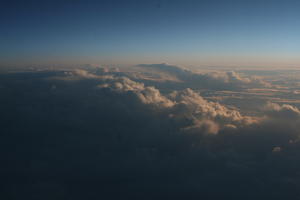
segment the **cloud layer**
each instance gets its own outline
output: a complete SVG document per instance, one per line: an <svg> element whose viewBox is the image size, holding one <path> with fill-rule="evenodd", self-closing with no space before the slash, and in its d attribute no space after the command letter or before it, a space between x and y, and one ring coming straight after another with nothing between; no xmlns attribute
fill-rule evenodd
<svg viewBox="0 0 300 200"><path fill-rule="evenodd" d="M99 72L77 70L73 71L17 73L0 75L0 91L2 96L0 103L1 136L0 155L2 159L1 182L1 198L6 199L18 199L22 198L35 199L136 199L185 199L239 199L247 197L249 199L293 199L299 196L300 179L299 175L300 163L299 123L300 111L296 106L271 103L264 105L257 105L260 115L247 115L237 108L207 99L203 94L192 88L184 87L174 90L172 86L166 91L143 81L132 80L132 76L122 72L106 70ZM249 78L242 78L233 72L226 73L222 75L210 75L215 79L236 84L253 84Z"/></svg>
<svg viewBox="0 0 300 200"><path fill-rule="evenodd" d="M181 68L180 67L166 64L142 64L137 66L150 71L154 74L156 73L160 74L162 79L169 79L163 77L167 75L171 75L182 81L185 85L185 87L196 88L201 88L222 90L227 89L237 89L253 87L271 87L271 84L267 82L256 76L243 77L239 74L233 71L229 71L225 72L221 71L217 71L202 73L195 73L190 70Z"/></svg>

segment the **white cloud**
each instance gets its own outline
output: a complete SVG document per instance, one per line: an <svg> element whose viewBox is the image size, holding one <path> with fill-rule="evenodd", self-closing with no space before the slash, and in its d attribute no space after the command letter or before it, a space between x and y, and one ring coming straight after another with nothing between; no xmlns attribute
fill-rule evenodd
<svg viewBox="0 0 300 200"><path fill-rule="evenodd" d="M183 127L187 130L192 130L199 129L202 133L204 129L204 132L216 134L221 128L235 127L247 125L257 122L255 118L241 115L239 111L234 109L230 109L225 106L218 103L207 101L197 93L191 89L187 89L180 91L175 91L166 96L161 94L159 90L153 87L145 87L143 83L139 83L131 80L125 77L116 77L111 79L106 79L104 83L98 86L100 88L109 88L114 91L121 93L133 92L142 103L155 106L163 109L167 108L173 118L189 120L191 123L189 127Z"/></svg>

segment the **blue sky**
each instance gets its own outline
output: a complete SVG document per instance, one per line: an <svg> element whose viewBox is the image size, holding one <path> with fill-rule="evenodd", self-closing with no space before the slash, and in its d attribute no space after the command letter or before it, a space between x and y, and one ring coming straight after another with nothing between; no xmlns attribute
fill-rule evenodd
<svg viewBox="0 0 300 200"><path fill-rule="evenodd" d="M94 1L68 0L54 1L32 1L1 1L0 14L1 29L0 36L0 57L1 65L56 64L64 63L73 64L84 63L117 64L155 63L168 62L176 64L199 65L236 65L241 66L262 65L291 65L300 66L300 60L298 56L300 52L300 1L290 0L188 0L183 1L175 0L131 1L118 0Z"/></svg>

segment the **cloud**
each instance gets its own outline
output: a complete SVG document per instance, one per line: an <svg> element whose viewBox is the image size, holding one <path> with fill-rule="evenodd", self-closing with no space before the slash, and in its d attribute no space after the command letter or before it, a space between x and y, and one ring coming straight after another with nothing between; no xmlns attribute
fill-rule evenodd
<svg viewBox="0 0 300 200"><path fill-rule="evenodd" d="M238 73L233 71L225 72L219 71L215 72L201 73L195 73L190 70L186 69L176 66L163 63L164 64L141 64L137 66L144 69L150 70L151 73L155 73L164 72L164 74L172 75L173 76L185 83L185 87L194 88L200 88L221 90L228 89L238 89L256 87L271 87L271 84L261 79L260 77L256 76L243 77ZM161 75L162 79L165 75Z"/></svg>
<svg viewBox="0 0 300 200"><path fill-rule="evenodd" d="M140 101L145 104L149 104L163 108L168 108L168 111L173 118L179 119L183 118L186 120L192 121L190 127L182 127L188 130L192 129L194 130L198 127L200 131L205 127L208 129L203 132L216 134L219 130L219 129L230 126L239 126L248 125L256 122L255 118L241 115L237 110L227 108L227 107L218 103L207 101L196 92L189 88L181 91L175 91L166 96L162 95L159 90L153 87L145 87L143 83L139 83L131 80L125 77L118 77L109 79L104 83L98 86L100 88L109 88L114 91L124 93L129 92L133 92Z"/></svg>
<svg viewBox="0 0 300 200"><path fill-rule="evenodd" d="M181 115L187 116L195 121L195 127L197 127L197 124L202 124L201 120L202 121L208 120L213 122L218 125L219 129L224 128L230 126L242 126L251 124L256 122L256 119L252 117L244 116L236 109L230 109L225 106L215 102L210 102L206 100L197 93L191 89L187 89L179 92L177 91L173 92L170 96L176 103L174 107L175 112ZM216 125L213 132L217 131Z"/></svg>
<svg viewBox="0 0 300 200"><path fill-rule="evenodd" d="M73 76L77 76L85 78L96 78L97 76L86 71L87 70L77 69L73 70L75 71L70 72L70 75Z"/></svg>
<svg viewBox="0 0 300 200"><path fill-rule="evenodd" d="M173 102L168 99L162 95L160 93L156 88L152 87L145 87L143 83L140 83L133 81L126 77L114 77L116 78L109 79L104 83L97 86L100 88L109 88L117 92L133 92L137 97L140 101L146 104L150 104L162 107L169 107L173 106Z"/></svg>
<svg viewBox="0 0 300 200"><path fill-rule="evenodd" d="M141 103L150 106L155 107L156 111L167 112L169 117L177 121L178 124L182 124L181 130L203 133L209 133L216 134L223 130L233 130L248 126L255 124L274 123L278 123L282 125L284 121L287 121L288 127L296 128L290 121L296 122L296 126L300 125L300 111L295 107L285 104L281 106L274 103L268 103L263 110L265 117L246 116L242 114L235 108L230 108L217 102L209 101L205 99L197 92L189 88L181 90L176 90L167 94L162 94L159 89L152 86L145 86L145 83L134 81L127 77L113 74L109 76L109 72L105 72L100 75L93 74L84 70L76 70L71 72L67 72L67 76L62 77L67 80L90 79L96 80L99 89L104 88L109 89L114 92L126 94L133 94L135 99ZM253 80L248 78L243 78L234 72L228 72L226 73L210 73L209 75L214 79L221 80L225 83L234 83L239 86L243 83L249 83ZM174 73L186 71L175 66L162 65L164 70L170 70L176 72ZM161 65L150 65L152 67L161 69Z"/></svg>
<svg viewBox="0 0 300 200"><path fill-rule="evenodd" d="M249 86L254 87L271 87L271 84L264 81L260 78L256 76L251 76L247 78L248 77L243 77L239 74L238 73L233 71L228 71L230 72L213 72L205 74L204 75L216 80L221 81L224 83L236 85L236 86L240 85L241 87L245 87Z"/></svg>
<svg viewBox="0 0 300 200"><path fill-rule="evenodd" d="M85 199L90 197L98 199L132 199L136 198L163 199L167 198L180 199L192 197L196 199L206 198L213 199L242 199L247 193L251 199L298 198L300 179L298 171L300 167L299 156L300 151L299 134L299 110L291 105L267 104L261 112L261 116L248 116L238 109L207 100L196 90L188 88L163 90L118 74L105 73L101 74L79 71L76 72L48 72L0 75L1 94L0 103L1 136L0 155L2 159L1 178L0 182L4 189L0 196L6 199L26 198L30 199L38 193L73 199Z"/></svg>
<svg viewBox="0 0 300 200"><path fill-rule="evenodd" d="M267 102L269 103L265 106L266 114L268 117L283 120L299 120L300 118L300 113L299 109L293 106L286 104L280 105L275 103Z"/></svg>
<svg viewBox="0 0 300 200"><path fill-rule="evenodd" d="M272 151L273 152L278 153L276 152L281 152L282 150L282 148L280 147L274 147Z"/></svg>
<svg viewBox="0 0 300 200"><path fill-rule="evenodd" d="M73 69L75 70L63 71L63 74L59 74L56 76L49 77L48 79L62 80L65 81L78 81L86 79L106 79L111 79L112 77L112 75L105 73L105 72L100 75L95 74L83 69Z"/></svg>
<svg viewBox="0 0 300 200"><path fill-rule="evenodd" d="M160 64L139 64L138 67L153 69L155 69L159 71L162 71L167 72L174 75L183 76L189 73L191 73L192 72L188 70L174 65L171 65L164 63Z"/></svg>

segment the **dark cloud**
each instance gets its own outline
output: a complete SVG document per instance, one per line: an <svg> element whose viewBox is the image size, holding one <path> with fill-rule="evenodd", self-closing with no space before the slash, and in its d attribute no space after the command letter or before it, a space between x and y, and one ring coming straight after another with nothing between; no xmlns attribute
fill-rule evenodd
<svg viewBox="0 0 300 200"><path fill-rule="evenodd" d="M98 74L80 70L74 71L0 74L0 97L1 142L0 149L2 161L1 172L1 198L6 199L143 199L202 199L296 199L299 195L300 146L299 142L299 109L289 105L268 104L260 117L243 115L239 110L214 102L206 100L197 92L192 89L178 90L163 94L158 88L109 72Z"/></svg>

